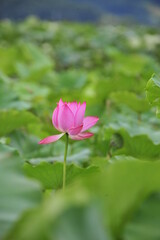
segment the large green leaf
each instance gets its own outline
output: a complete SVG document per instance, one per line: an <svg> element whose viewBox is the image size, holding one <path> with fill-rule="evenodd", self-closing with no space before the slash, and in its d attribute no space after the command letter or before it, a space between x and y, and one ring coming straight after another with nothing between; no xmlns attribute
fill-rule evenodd
<svg viewBox="0 0 160 240"><path fill-rule="evenodd" d="M40 187L37 183L30 180L24 176L21 166L21 161L16 151L15 150L4 145L0 144L0 150L1 154L0 157L0 239L7 234L8 230L12 227L25 211L35 207L40 202L41 196L41 191Z"/></svg>
<svg viewBox="0 0 160 240"><path fill-rule="evenodd" d="M34 165L36 166L27 163L24 165L24 169L27 175L40 181L45 189L58 189L62 187L63 173L63 163L57 162L53 163L53 164L45 162L43 162L38 165ZM95 167L82 168L77 166L73 164L69 164L68 166L67 164L66 175L66 183L68 184L74 180L76 178L84 175L85 174L93 173L98 171L98 169L95 165Z"/></svg>
<svg viewBox="0 0 160 240"><path fill-rule="evenodd" d="M159 159L160 155L160 141L159 143L160 132L152 129L147 128L147 126L143 127L140 125L132 125L124 123L120 126L117 124L110 124L110 127L106 129L106 137L110 143L110 150L113 152L111 153L116 155L120 154L124 154L143 159L153 160L155 159Z"/></svg>

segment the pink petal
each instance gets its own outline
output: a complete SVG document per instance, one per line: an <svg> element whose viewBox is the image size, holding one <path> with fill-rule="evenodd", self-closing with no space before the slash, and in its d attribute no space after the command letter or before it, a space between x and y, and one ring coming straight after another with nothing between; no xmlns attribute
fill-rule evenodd
<svg viewBox="0 0 160 240"><path fill-rule="evenodd" d="M86 102L85 102L80 105L79 106L79 107L76 113L75 118L75 127L78 126L82 125L83 123L84 116L85 114L86 106Z"/></svg>
<svg viewBox="0 0 160 240"><path fill-rule="evenodd" d="M54 142L60 139L65 133L60 134L51 136L49 136L41 140L38 144L48 144L52 142Z"/></svg>
<svg viewBox="0 0 160 240"><path fill-rule="evenodd" d="M59 107L58 120L58 127L61 131L66 132L71 128L74 126L74 116L72 112L68 106L66 105L68 104L65 104L61 107Z"/></svg>
<svg viewBox="0 0 160 240"><path fill-rule="evenodd" d="M64 104L65 103L61 100L63 99L60 99L58 105L60 107L62 107Z"/></svg>
<svg viewBox="0 0 160 240"><path fill-rule="evenodd" d="M81 132L81 131L83 127L83 125L80 126L76 127L74 127L70 128L68 132L69 132L70 135L76 135Z"/></svg>
<svg viewBox="0 0 160 240"><path fill-rule="evenodd" d="M52 117L52 122L55 128L58 129L58 118L59 106L57 106L54 111Z"/></svg>
<svg viewBox="0 0 160 240"><path fill-rule="evenodd" d="M81 132L83 132L87 130L96 124L99 119L98 117L90 116L86 117L83 119L83 127Z"/></svg>
<svg viewBox="0 0 160 240"><path fill-rule="evenodd" d="M70 102L69 101L68 106L73 113L75 115L77 111L78 107L78 103L76 101L74 102Z"/></svg>
<svg viewBox="0 0 160 240"><path fill-rule="evenodd" d="M58 119L59 107L62 107L64 104L62 100L61 98L57 104L57 106L53 112L52 118L52 122L54 126L57 130L61 130L58 128Z"/></svg>
<svg viewBox="0 0 160 240"><path fill-rule="evenodd" d="M74 140L81 140L89 138L93 136L95 134L88 132L84 132L86 133L79 133L78 135L74 135L73 137L73 135L69 135L70 138Z"/></svg>

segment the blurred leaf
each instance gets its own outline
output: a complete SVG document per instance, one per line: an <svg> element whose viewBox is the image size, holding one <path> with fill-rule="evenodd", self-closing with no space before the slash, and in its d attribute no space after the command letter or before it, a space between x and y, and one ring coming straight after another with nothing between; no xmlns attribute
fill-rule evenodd
<svg viewBox="0 0 160 240"><path fill-rule="evenodd" d="M30 104L26 102L22 101L20 101L15 91L13 91L12 85L8 82L9 80L8 78L6 83L4 82L3 81L1 77L3 76L0 73L0 109L6 110L10 109L14 109L23 110L28 109L30 108ZM5 77L4 75L3 77Z"/></svg>
<svg viewBox="0 0 160 240"><path fill-rule="evenodd" d="M69 70L68 71L62 72L58 75L58 82L59 88L65 89L69 89L70 90L71 88L78 89L82 88L85 85L86 81L86 74L81 71Z"/></svg>
<svg viewBox="0 0 160 240"><path fill-rule="evenodd" d="M32 103L34 103L33 101L37 100L38 99L43 100L44 102L44 98L46 98L48 96L49 92L49 88L48 88L45 86L43 86L43 89L41 86L31 82L29 85L28 82L20 82L16 85L14 85L14 89L18 96L25 101L32 101Z"/></svg>
<svg viewBox="0 0 160 240"><path fill-rule="evenodd" d="M132 73L133 75L141 73L145 67L148 63L149 62L150 64L150 60L148 56L143 55L139 53L140 54L131 54L127 55L127 56L120 52L115 52L117 53L112 56L114 60L118 60L116 61L116 65L113 67L117 68L117 71L123 72L127 74L128 72L128 74ZM133 67L134 65L134 69Z"/></svg>
<svg viewBox="0 0 160 240"><path fill-rule="evenodd" d="M114 163L109 166L105 173L106 178L105 183L107 195L107 206L108 220L112 233L115 237L115 239L122 236L124 226L131 218L136 209L137 209L147 196L155 192L160 190L160 180L159 176L160 170L160 161L154 162L156 163L134 160L124 160L118 161Z"/></svg>
<svg viewBox="0 0 160 240"><path fill-rule="evenodd" d="M42 151L42 147L41 149L41 153L37 153L37 155L39 155L39 157L33 158L28 159L31 164L36 165L40 163L46 161L44 162L53 163L57 161L63 163L64 159L64 155L62 153L62 146L64 150L64 143L63 143L59 141L59 142L53 144L55 145L51 147L51 144L49 148L49 146L45 146L45 149L44 146ZM89 159L90 153L90 149L80 148L78 152L78 150L74 153L76 154L69 154L68 152L67 161L69 163L75 163L80 165L81 164L88 161ZM42 154L43 149L45 151L45 156ZM47 156L47 148L49 152L49 156ZM53 154L58 155L56 156L50 156ZM33 152L32 155L33 157ZM46 152L45 150L46 148ZM39 148L40 150L40 147Z"/></svg>
<svg viewBox="0 0 160 240"><path fill-rule="evenodd" d="M39 119L31 113L26 111L21 111L12 110L8 111L1 111L0 114L0 136L2 136L9 133L18 128L22 127L26 127L28 124L32 123L39 123Z"/></svg>
<svg viewBox="0 0 160 240"><path fill-rule="evenodd" d="M154 194L154 195L150 197L146 200L145 201L135 213L133 217L129 223L127 225L125 229L124 235L124 239L131 240L148 240L153 239L151 240L156 240L160 239L160 230L159 226L160 220L160 198L159 194Z"/></svg>
<svg viewBox="0 0 160 240"><path fill-rule="evenodd" d="M126 105L135 111L139 113L147 111L150 108L149 105L145 99L139 97L135 94L131 92L126 92L122 91L122 92L111 93L110 97L111 97L112 100L118 104L120 104L121 103Z"/></svg>
<svg viewBox="0 0 160 240"><path fill-rule="evenodd" d="M106 231L105 233L103 224L102 220L102 217L96 208L97 207L92 204L90 204L86 207L82 207L74 208L70 209L66 212L59 218L58 218L54 227L53 234L53 235L57 240L64 239L64 235L66 240L82 240L80 239L95 240L99 239L102 240L110 240L109 236L106 236Z"/></svg>
<svg viewBox="0 0 160 240"><path fill-rule="evenodd" d="M1 47L0 45L0 57L1 55L0 62L0 70L9 75L11 75L15 73L15 60L17 57L17 51L15 47L13 46L9 47L5 48L7 47Z"/></svg>
<svg viewBox="0 0 160 240"><path fill-rule="evenodd" d="M16 69L18 74L23 80L30 81L40 81L45 74L50 70L52 69L53 65L53 64L50 58L44 54L43 53L38 47L30 43L24 44L26 45L22 44L20 46L20 50L22 53L23 58L24 62L16 62Z"/></svg>
<svg viewBox="0 0 160 240"><path fill-rule="evenodd" d="M1 151L0 158L0 238L4 237L8 231L15 223L21 216L25 211L30 209L36 206L40 202L41 194L41 190L38 184L26 178L23 174L21 167L21 161L18 155L15 150L4 145L0 144L0 153Z"/></svg>
<svg viewBox="0 0 160 240"><path fill-rule="evenodd" d="M52 195L43 202L42 205L33 211L31 211L24 215L23 216L8 235L7 239L5 240L10 240L12 237L12 240L22 239L25 240L31 239L38 240L44 240L44 239L48 240L55 239L55 237L53 233L53 227L59 217L68 209L72 207L81 206L83 206L88 203L88 202L90 198L87 192L83 189L78 189L78 191L70 191L64 194L64 193L60 191L56 194Z"/></svg>
<svg viewBox="0 0 160 240"><path fill-rule="evenodd" d="M91 161L91 165L96 166L102 169L106 168L108 164L109 163L107 158L105 157L95 157L91 158L91 159L90 163Z"/></svg>

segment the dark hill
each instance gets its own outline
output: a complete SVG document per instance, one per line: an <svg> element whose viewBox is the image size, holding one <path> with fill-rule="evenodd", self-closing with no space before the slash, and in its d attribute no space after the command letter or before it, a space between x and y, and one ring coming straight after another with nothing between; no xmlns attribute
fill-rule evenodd
<svg viewBox="0 0 160 240"><path fill-rule="evenodd" d="M97 21L108 14L111 15L123 18L125 17L130 18L134 21L141 23L152 24L159 23L160 16L154 15L154 9L160 9L160 0L117 0L108 1L106 0L0 0L0 19L7 18L18 20L22 19L30 15L36 15L42 19L57 20L82 21Z"/></svg>

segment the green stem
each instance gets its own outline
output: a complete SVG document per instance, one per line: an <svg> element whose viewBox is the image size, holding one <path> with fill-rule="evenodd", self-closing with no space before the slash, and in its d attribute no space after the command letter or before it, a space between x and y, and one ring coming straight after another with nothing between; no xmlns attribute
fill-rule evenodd
<svg viewBox="0 0 160 240"><path fill-rule="evenodd" d="M65 190L66 180L66 161L67 157L68 145L68 133L66 133L66 141L65 150L64 157L63 172L63 190Z"/></svg>

